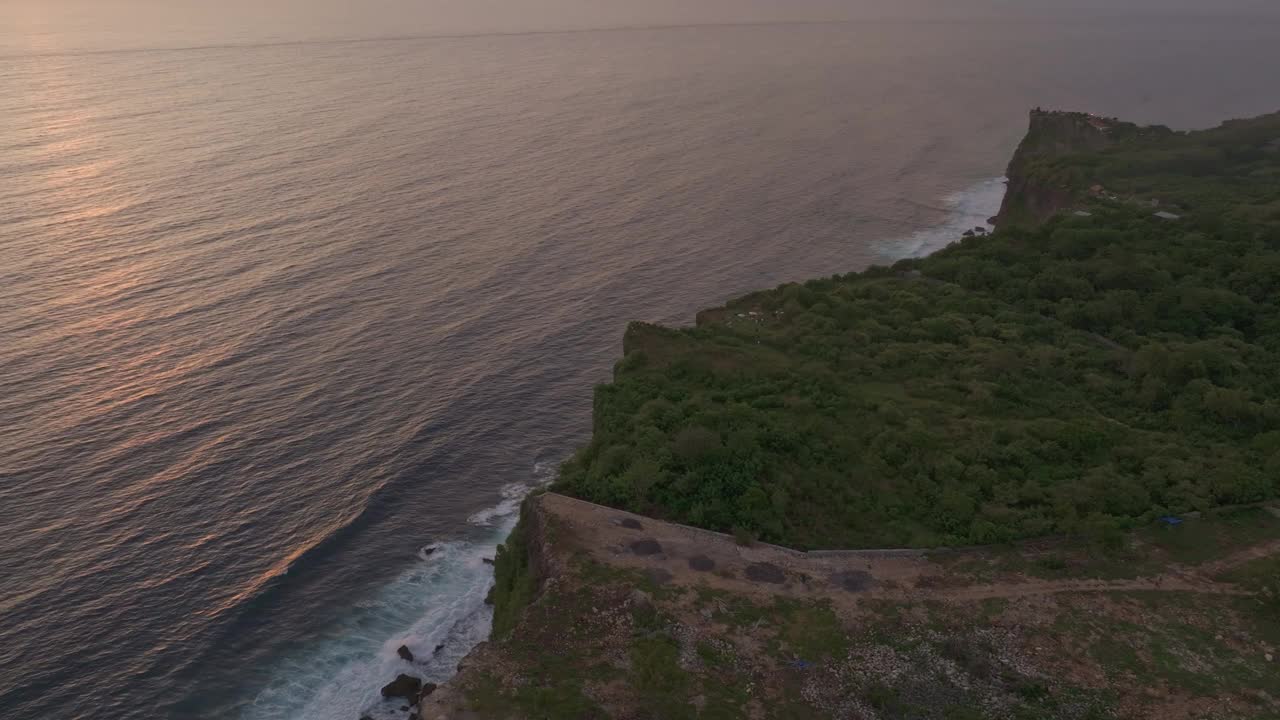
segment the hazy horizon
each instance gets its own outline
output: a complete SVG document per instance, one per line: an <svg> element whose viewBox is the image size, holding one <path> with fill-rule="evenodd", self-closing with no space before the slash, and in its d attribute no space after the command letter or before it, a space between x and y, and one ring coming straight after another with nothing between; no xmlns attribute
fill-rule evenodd
<svg viewBox="0 0 1280 720"><path fill-rule="evenodd" d="M11 55L111 50L174 48L206 45L497 33L547 32L656 26L881 21L920 21L961 22L966 20L1051 21L1068 22L1081 17L1162 18L1212 16L1260 17L1280 20L1280 7L1270 0L1228 0L1207 8L1200 0L958 0L704 0L694 6L672 0L655 0L643 3L620 0L535 0L526 3L509 0L370 0L358 4L347 0L231 0L214 4L185 0L0 0L0 54Z"/></svg>

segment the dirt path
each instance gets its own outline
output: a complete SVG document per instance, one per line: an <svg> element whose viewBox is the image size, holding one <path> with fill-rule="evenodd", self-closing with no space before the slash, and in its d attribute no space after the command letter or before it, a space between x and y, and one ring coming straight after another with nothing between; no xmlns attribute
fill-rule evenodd
<svg viewBox="0 0 1280 720"><path fill-rule="evenodd" d="M1252 561L1280 554L1280 540L1275 540L1257 545L1238 551L1218 560L1201 565L1195 568L1198 573L1206 577L1211 578Z"/></svg>
<svg viewBox="0 0 1280 720"><path fill-rule="evenodd" d="M852 607L865 600L918 598L963 602L1067 593L1152 591L1159 592L1187 592L1222 595L1249 595L1245 589L1212 579L1221 572L1247 562L1280 553L1280 540L1253 546L1207 564L1157 576L1119 580L1078 579L1046 580L1029 578L989 583L966 583L919 550L874 550L825 553L806 553L764 544L743 547L726 535L668 523L555 494L545 494L538 499L539 507L555 524L569 531L562 536L573 552L584 552L604 562L645 571L657 582L709 587L768 599L772 596L828 599L839 606Z"/></svg>
<svg viewBox="0 0 1280 720"><path fill-rule="evenodd" d="M1035 580L1011 583L997 583L934 591L933 595L941 599L961 601L975 601L1000 598L1013 598L1064 593L1160 591L1242 596L1253 594L1233 584L1193 581L1177 576L1162 575L1157 577L1114 581L1088 580L1041 581Z"/></svg>

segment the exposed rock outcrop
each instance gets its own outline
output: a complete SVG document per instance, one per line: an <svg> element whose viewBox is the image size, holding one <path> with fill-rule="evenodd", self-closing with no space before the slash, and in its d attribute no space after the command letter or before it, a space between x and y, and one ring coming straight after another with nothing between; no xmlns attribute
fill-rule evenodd
<svg viewBox="0 0 1280 720"><path fill-rule="evenodd" d="M397 678L383 687L381 691L382 696L387 698L398 697L410 700L416 700L422 688L422 679L405 674L399 674Z"/></svg>
<svg viewBox="0 0 1280 720"><path fill-rule="evenodd" d="M1028 132L1017 149L1007 169L1008 186L999 214L993 219L996 225L1023 224L1037 224L1072 206L1076 199L1076 190L1041 173L1034 167L1037 162L1075 153L1102 149L1113 142L1115 124L1111 121L1082 113L1047 111L1038 108L1031 111Z"/></svg>

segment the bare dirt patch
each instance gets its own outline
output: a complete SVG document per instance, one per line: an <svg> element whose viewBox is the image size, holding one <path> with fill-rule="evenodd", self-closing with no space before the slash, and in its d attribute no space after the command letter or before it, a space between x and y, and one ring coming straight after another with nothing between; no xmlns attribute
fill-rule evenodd
<svg viewBox="0 0 1280 720"><path fill-rule="evenodd" d="M715 561L704 555L696 555L689 558L688 563L690 569L699 572L709 572L714 570L716 566Z"/></svg>
<svg viewBox="0 0 1280 720"><path fill-rule="evenodd" d="M644 539L633 542L630 546L633 553L639 556L650 556L662 553L662 547L660 543L652 539Z"/></svg>
<svg viewBox="0 0 1280 720"><path fill-rule="evenodd" d="M786 582L787 578L785 572L777 566L769 563L751 563L746 567L745 572L746 578L751 581L759 583L782 584Z"/></svg>
<svg viewBox="0 0 1280 720"><path fill-rule="evenodd" d="M1221 574L1280 551L1275 540L1224 548L1218 557L1198 565L1171 563L1146 576L1043 578L1023 571L1057 552L1050 544L1028 547L1022 557L984 547L932 556L915 551L800 552L764 544L740 545L729 536L653 520L548 493L534 500L529 522L541 530L532 552L545 580L509 638L481 646L462 673L421 707L421 718L565 719L600 718L829 718L950 720L956 718L1090 720L1094 718L1207 720L1280 717L1280 672L1263 658L1280 644L1280 627L1259 623L1252 585L1226 582Z"/></svg>

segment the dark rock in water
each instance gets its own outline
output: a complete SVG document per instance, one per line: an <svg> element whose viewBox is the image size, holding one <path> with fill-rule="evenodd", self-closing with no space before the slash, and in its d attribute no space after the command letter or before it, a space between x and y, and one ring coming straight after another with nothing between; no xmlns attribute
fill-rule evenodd
<svg viewBox="0 0 1280 720"><path fill-rule="evenodd" d="M439 653L445 646L444 644L440 644L435 647L433 651L433 655Z"/></svg>
<svg viewBox="0 0 1280 720"><path fill-rule="evenodd" d="M401 710L399 711L405 712L409 711L410 707L410 706L406 705L402 705L399 709Z"/></svg>
<svg viewBox="0 0 1280 720"><path fill-rule="evenodd" d="M362 715L359 720L372 720L374 719L370 716L366 715Z"/></svg>
<svg viewBox="0 0 1280 720"><path fill-rule="evenodd" d="M753 582L760 582L774 584L780 584L784 583L786 578L783 570L777 566L767 563L754 563L746 567L746 577Z"/></svg>
<svg viewBox="0 0 1280 720"><path fill-rule="evenodd" d="M437 550L437 546L427 546L422 548L421 552L425 555L430 555Z"/></svg>
<svg viewBox="0 0 1280 720"><path fill-rule="evenodd" d="M490 565L494 565L495 563L495 559L486 557L481 560L486 564Z"/></svg>
<svg viewBox="0 0 1280 720"><path fill-rule="evenodd" d="M396 679L382 688L381 693L383 697L399 697L407 699L412 699L416 698L422 687L422 682L420 678L415 677L404 674L399 674Z"/></svg>
<svg viewBox="0 0 1280 720"><path fill-rule="evenodd" d="M438 688L437 684L428 682L424 683L419 698L419 703L428 697Z"/></svg>
<svg viewBox="0 0 1280 720"><path fill-rule="evenodd" d="M397 653L400 658L408 662L414 662L414 657L411 651L405 645L401 645L397 650Z"/></svg>
<svg viewBox="0 0 1280 720"><path fill-rule="evenodd" d="M658 554L662 552L662 547L656 540L650 539L643 539L635 542L631 544L631 551L637 555L645 556Z"/></svg>
<svg viewBox="0 0 1280 720"><path fill-rule="evenodd" d="M408 716L408 720L419 720L419 715L416 713L412 713Z"/></svg>
<svg viewBox="0 0 1280 720"><path fill-rule="evenodd" d="M700 555L689 558L688 563L689 567L694 570L700 572L708 572L714 570L716 563L711 559L703 555Z"/></svg>
<svg viewBox="0 0 1280 720"><path fill-rule="evenodd" d="M638 530L643 530L643 525L638 520L631 518L625 518L619 521L619 525L624 528Z"/></svg>

